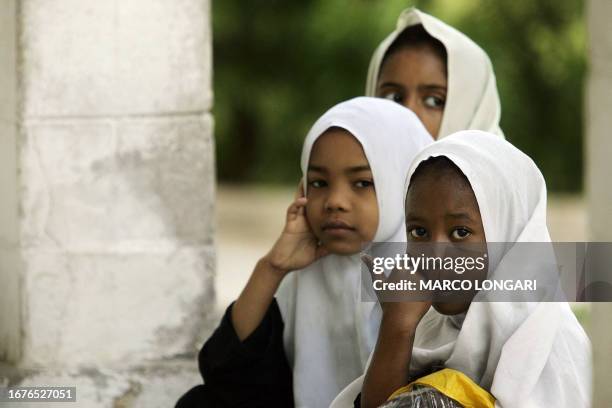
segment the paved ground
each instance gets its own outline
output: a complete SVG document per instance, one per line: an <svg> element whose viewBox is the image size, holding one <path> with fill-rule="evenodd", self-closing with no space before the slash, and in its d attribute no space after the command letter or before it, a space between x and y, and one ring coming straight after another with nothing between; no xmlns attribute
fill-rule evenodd
<svg viewBox="0 0 612 408"><path fill-rule="evenodd" d="M246 282L257 260L267 252L282 229L285 211L293 196L293 191L287 188L219 186L217 194L216 221L217 225L217 269L216 286L218 299L217 304L221 311L239 295L240 291ZM554 195L549 198L548 223L552 238L556 241L586 241L586 216L584 200L581 196L565 195ZM576 306L578 315L584 319L588 317L588 308Z"/></svg>
<svg viewBox="0 0 612 408"><path fill-rule="evenodd" d="M246 282L257 260L269 250L281 231L283 226L285 210L293 198L293 193L290 189L282 188L250 187L239 187L219 186L217 193L216 220L217 268L216 290L218 307L223 309L239 295L240 291Z"/></svg>

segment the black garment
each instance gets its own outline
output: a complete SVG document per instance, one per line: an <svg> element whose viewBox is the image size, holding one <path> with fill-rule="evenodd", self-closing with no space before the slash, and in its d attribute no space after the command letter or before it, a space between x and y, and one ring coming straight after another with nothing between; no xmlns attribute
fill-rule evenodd
<svg viewBox="0 0 612 408"><path fill-rule="evenodd" d="M361 393L359 393L356 398L354 402L354 408L361 408Z"/></svg>
<svg viewBox="0 0 612 408"><path fill-rule="evenodd" d="M219 326L205 344L199 354L199 368L205 383L190 389L177 403L176 408L193 408L197 407L222 408L247 407L251 408L270 407L293 407L292 373L285 354L283 344L283 330L284 326L277 302L274 300L260 324L252 334L241 343L231 322L231 311L233 304L228 307Z"/></svg>

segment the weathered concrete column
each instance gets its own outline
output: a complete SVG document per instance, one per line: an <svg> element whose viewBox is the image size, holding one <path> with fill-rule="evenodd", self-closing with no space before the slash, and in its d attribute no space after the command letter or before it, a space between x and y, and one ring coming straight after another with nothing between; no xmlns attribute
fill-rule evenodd
<svg viewBox="0 0 612 408"><path fill-rule="evenodd" d="M587 4L587 19L590 49L590 72L587 93L586 140L587 154L586 183L591 240L612 242L612 166L610 160L612 156L612 28L608 20L612 13L612 3L608 0L590 0ZM610 385L610 376L612 372L612 303L593 303L590 329L594 351L594 407L612 406L612 389Z"/></svg>
<svg viewBox="0 0 612 408"><path fill-rule="evenodd" d="M0 177L0 361L17 361L20 355L20 334L21 302L19 282L21 274L19 245L17 158L17 47L16 43L17 35L16 9L14 0L5 3L4 8L0 13Z"/></svg>
<svg viewBox="0 0 612 408"><path fill-rule="evenodd" d="M0 9L0 51L2 70L0 85L0 359L16 369L0 375L24 386L63 384L77 386L78 407L134 406L171 407L179 394L198 381L195 361L190 358L207 327L207 313L214 308L213 277L213 217L214 179L212 119L210 6L208 0L52 0L7 0Z"/></svg>

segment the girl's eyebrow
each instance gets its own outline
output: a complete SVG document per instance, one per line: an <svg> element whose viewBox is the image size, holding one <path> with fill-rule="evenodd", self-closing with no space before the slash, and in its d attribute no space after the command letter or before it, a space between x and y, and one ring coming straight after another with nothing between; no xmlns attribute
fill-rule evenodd
<svg viewBox="0 0 612 408"><path fill-rule="evenodd" d="M371 169L369 165L360 165L356 166L353 166L346 169L346 172L349 173L354 173L364 171L371 171Z"/></svg>
<svg viewBox="0 0 612 408"><path fill-rule="evenodd" d="M430 91L442 91L446 92L447 90L447 86L442 85L438 84L426 84L422 85L419 85L419 90Z"/></svg>
<svg viewBox="0 0 612 408"><path fill-rule="evenodd" d="M431 83L429 84L423 84L418 86L419 91L420 90L432 90L447 91L447 86L445 85L435 83ZM378 88L390 87L403 88L403 85L400 84L395 82L389 81L388 81L378 85Z"/></svg>
<svg viewBox="0 0 612 408"><path fill-rule="evenodd" d="M403 87L401 84L390 81L388 81L378 85L378 88L390 87L403 88Z"/></svg>
<svg viewBox="0 0 612 408"><path fill-rule="evenodd" d="M324 166L314 165L309 165L307 169L307 171L319 172L323 173L328 171L327 170Z"/></svg>
<svg viewBox="0 0 612 408"><path fill-rule="evenodd" d="M423 222L424 220L424 218L417 215L415 215L411 213L408 213L405 218L406 222L410 221L413 222Z"/></svg>
<svg viewBox="0 0 612 408"><path fill-rule="evenodd" d="M371 171L371 169L369 165L365 164L363 165L352 166L345 169L346 174L347 173L354 173L364 171ZM324 173L328 171L324 166L314 165L309 165L307 171L319 172Z"/></svg>
<svg viewBox="0 0 612 408"><path fill-rule="evenodd" d="M449 213L445 215L445 218L458 219L465 219L471 221L472 221L472 217L467 213Z"/></svg>

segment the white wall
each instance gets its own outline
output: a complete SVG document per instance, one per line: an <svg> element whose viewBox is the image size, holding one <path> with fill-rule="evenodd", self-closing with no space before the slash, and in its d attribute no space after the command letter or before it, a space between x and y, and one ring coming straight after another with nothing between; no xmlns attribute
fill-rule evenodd
<svg viewBox="0 0 612 408"><path fill-rule="evenodd" d="M19 360L21 348L20 321L21 315L21 306L19 281L21 273L18 250L19 236L18 207L17 132L17 85L17 8L14 0L6 0L0 10L0 170L0 361L15 362Z"/></svg>
<svg viewBox="0 0 612 408"><path fill-rule="evenodd" d="M112 406L114 400L129 399L129 406L169 406L179 392L198 381L195 360L181 357L192 355L210 324L208 320L214 307L214 256L213 243L214 163L211 75L212 69L210 7L208 0L52 0L23 0L0 11L1 54L12 57L1 61L14 76L0 79L3 105L14 109L2 108L0 236L1 271L0 358L18 363L18 369L29 373L20 383L33 385L59 381L81 385L79 406ZM3 254L14 249L19 256L9 259ZM158 401L153 405L143 402L148 398ZM4 90L17 90L15 97Z"/></svg>

